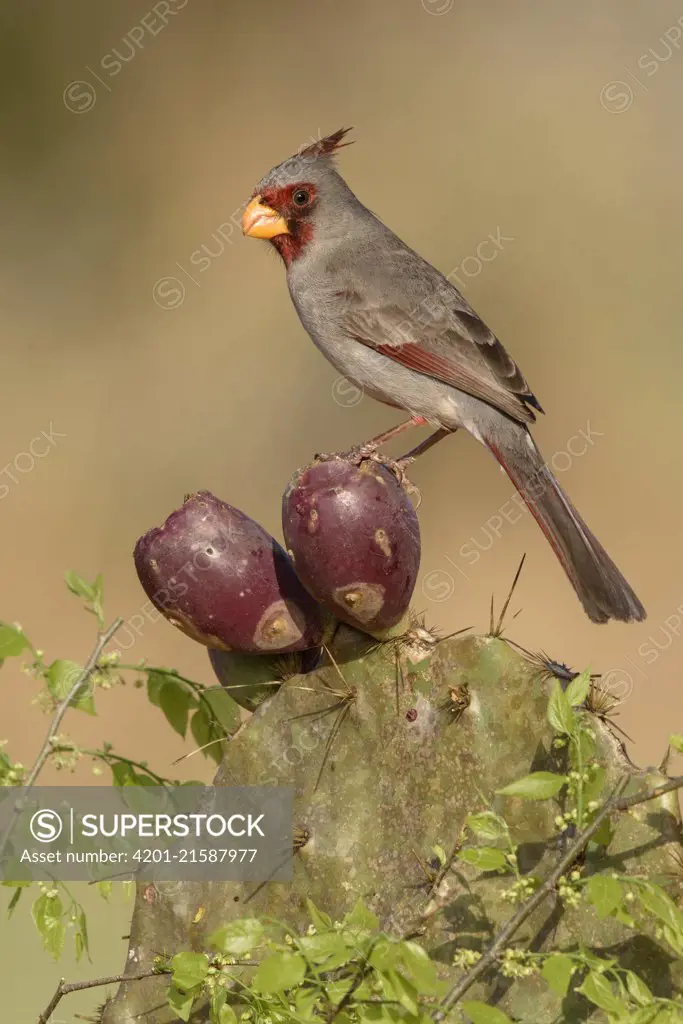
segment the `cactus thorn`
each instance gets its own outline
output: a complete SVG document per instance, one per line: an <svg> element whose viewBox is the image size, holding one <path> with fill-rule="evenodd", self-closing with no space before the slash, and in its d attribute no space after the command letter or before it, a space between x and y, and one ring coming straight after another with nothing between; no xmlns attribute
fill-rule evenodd
<svg viewBox="0 0 683 1024"><path fill-rule="evenodd" d="M501 639L505 617L511 600L518 582L526 557L526 553L524 553L521 559L509 591L498 618L496 625L494 627L494 594L491 598L490 615L490 623L489 636ZM519 613L519 611L512 617L516 618Z"/></svg>

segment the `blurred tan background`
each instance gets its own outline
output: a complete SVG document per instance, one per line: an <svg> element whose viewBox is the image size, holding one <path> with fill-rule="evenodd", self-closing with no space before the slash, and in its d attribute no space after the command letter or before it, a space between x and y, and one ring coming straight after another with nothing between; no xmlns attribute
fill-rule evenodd
<svg viewBox="0 0 683 1024"><path fill-rule="evenodd" d="M40 3L5 2L0 17L2 96L0 276L3 376L0 441L1 619L19 622L48 656L86 659L95 626L61 582L67 567L91 578L104 571L107 616L123 615L125 660L148 659L209 682L205 652L164 622L138 624L143 599L130 554L137 535L161 521L193 488L209 488L279 534L279 500L288 476L314 453L348 447L394 423L398 415L351 390L313 348L290 305L283 269L267 245L243 240L237 226L242 206L259 176L309 140L351 123L357 144L341 153L340 168L362 200L419 251L455 280L518 360L547 413L534 433L571 496L643 599L650 617L640 626L595 627L586 618L531 517L508 522L512 487L485 451L465 436L448 439L420 461L411 476L422 492L423 572L414 603L440 628L487 627L490 595L502 601L523 551L529 554L512 609L523 608L508 633L519 642L566 662L609 674L636 762L659 761L670 730L683 730L680 682L683 618L681 392L681 268L683 148L680 139L683 14L675 0L550 3L545 0L303 0L240 5L199 0ZM12 922L1 926L3 1001L16 1021L34 1019L62 974L95 976L122 968L127 908L119 898L114 909L93 915L94 966L52 965L41 951L22 901ZM99 697L99 719L72 713L66 730L81 743L110 742L165 774L186 746L132 687ZM12 660L0 672L0 732L13 756L30 765L47 723L31 701L37 689ZM99 991L62 1003L55 1019L66 1022L102 997ZM209 780L212 768L197 756L178 769ZM96 782L85 765L75 779Z"/></svg>

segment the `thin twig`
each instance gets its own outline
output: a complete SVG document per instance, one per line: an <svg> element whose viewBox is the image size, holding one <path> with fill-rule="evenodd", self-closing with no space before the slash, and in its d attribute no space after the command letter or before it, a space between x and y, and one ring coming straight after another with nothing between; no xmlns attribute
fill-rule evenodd
<svg viewBox="0 0 683 1024"><path fill-rule="evenodd" d="M22 787L24 791L22 798L16 802L11 816L0 840L0 859L3 854L7 843L18 818L26 804L28 792L35 784L37 778L51 753L53 739L57 734L62 721L69 707L96 668L103 650L124 622L119 616L106 631L98 633L98 640L78 678L65 697L58 705L55 711L46 736L37 758L27 778Z"/></svg>
<svg viewBox="0 0 683 1024"><path fill-rule="evenodd" d="M683 788L683 776L678 776L671 779L666 783L660 785L648 791L635 794L631 797L625 798L617 802L613 809L619 811L623 811L638 805L660 797L668 793L678 789Z"/></svg>
<svg viewBox="0 0 683 1024"><path fill-rule="evenodd" d="M133 768L138 768L145 772L162 786L177 785L174 781L163 777L157 774L144 763L117 754L113 751L100 750L89 748L81 748L74 745L53 745L50 752L55 754L64 753L75 753L103 761L111 768L111 761L128 765Z"/></svg>
<svg viewBox="0 0 683 1024"><path fill-rule="evenodd" d="M64 996L73 992L107 985L139 980L171 972L155 968L133 975L120 974L81 982L66 983L64 978L60 979L58 986L48 1005L37 1019L37 1024L47 1024L58 1004Z"/></svg>
<svg viewBox="0 0 683 1024"><path fill-rule="evenodd" d="M355 976L350 987L338 1003L332 1006L326 1018L326 1024L333 1024L337 1017L348 1005L356 992L372 969L370 962L370 958L380 938L379 936L370 946L367 954L362 964L360 964Z"/></svg>
<svg viewBox="0 0 683 1024"><path fill-rule="evenodd" d="M605 819L615 811L621 809L619 798L632 776L625 774L618 782L611 797L605 803L590 825L580 833L557 863L544 882L520 908L499 932L488 949L472 968L452 987L433 1017L436 1022L443 1020L447 1012L495 962L499 954L519 928L545 900L554 890L560 878L572 865ZM653 796L646 795L635 802L643 802ZM683 787L683 778L677 783Z"/></svg>
<svg viewBox="0 0 683 1024"><path fill-rule="evenodd" d="M161 965L133 974L122 974L78 982L66 983L64 978L61 979L53 996L46 1008L37 1019L37 1024L47 1024L56 1007L64 996L74 992L107 985L125 983L142 980L147 978L169 976L172 972L170 967ZM248 959L226 964L222 971L235 967L246 966L259 966L259 961Z"/></svg>

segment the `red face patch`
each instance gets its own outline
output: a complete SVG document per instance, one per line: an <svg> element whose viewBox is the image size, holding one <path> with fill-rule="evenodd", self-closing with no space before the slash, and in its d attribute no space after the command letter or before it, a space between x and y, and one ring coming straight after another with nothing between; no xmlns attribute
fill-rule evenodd
<svg viewBox="0 0 683 1024"><path fill-rule="evenodd" d="M289 233L274 237L271 241L287 265L299 256L306 245L313 238L313 228L309 218L317 199L317 191L315 185L303 182L292 185L264 189L260 194L262 203L274 210L287 221Z"/></svg>
<svg viewBox="0 0 683 1024"><path fill-rule="evenodd" d="M297 184L279 187L265 188L261 194L262 203L273 209L287 220L304 218L311 210L317 198L317 188L312 184L303 182Z"/></svg>

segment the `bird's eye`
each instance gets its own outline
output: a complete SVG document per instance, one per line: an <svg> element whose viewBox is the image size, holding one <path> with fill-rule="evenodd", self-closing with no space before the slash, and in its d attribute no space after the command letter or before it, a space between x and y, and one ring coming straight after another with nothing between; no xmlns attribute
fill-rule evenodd
<svg viewBox="0 0 683 1024"><path fill-rule="evenodd" d="M300 207L306 206L310 202L311 196L309 191L305 189L297 189L293 194L293 200L295 204Z"/></svg>

